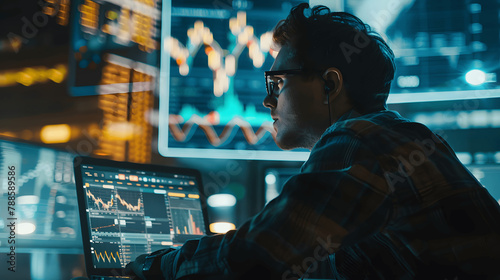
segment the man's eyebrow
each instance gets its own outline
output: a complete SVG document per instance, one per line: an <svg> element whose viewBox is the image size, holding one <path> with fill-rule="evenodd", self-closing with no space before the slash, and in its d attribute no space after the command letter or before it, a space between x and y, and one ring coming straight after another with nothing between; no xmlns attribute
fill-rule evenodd
<svg viewBox="0 0 500 280"><path fill-rule="evenodd" d="M268 76L272 79L282 78L282 77L286 75L284 74L273 74Z"/></svg>

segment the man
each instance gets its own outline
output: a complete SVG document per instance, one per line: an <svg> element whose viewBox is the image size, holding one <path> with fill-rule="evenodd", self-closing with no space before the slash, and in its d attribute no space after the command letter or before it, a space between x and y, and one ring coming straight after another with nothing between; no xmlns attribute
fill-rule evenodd
<svg viewBox="0 0 500 280"><path fill-rule="evenodd" d="M332 13L325 7L318 6L309 11L306 3L293 8L287 19L279 23L274 31L274 40L280 51L270 71L266 72L267 95L263 104L270 109L276 132L276 142L281 149L304 147L311 150L310 158L302 167L301 173L291 178L284 186L281 194L254 217L236 231L187 242L181 249L171 252L164 251L146 261L147 268L156 260L158 271L166 279L295 279L302 277L343 279L500 279L500 247L500 206L460 162L446 142L422 125L403 118L396 112L386 110L385 104L394 74L394 55L385 42L358 19L346 13ZM145 255L141 256L128 267L141 277Z"/></svg>

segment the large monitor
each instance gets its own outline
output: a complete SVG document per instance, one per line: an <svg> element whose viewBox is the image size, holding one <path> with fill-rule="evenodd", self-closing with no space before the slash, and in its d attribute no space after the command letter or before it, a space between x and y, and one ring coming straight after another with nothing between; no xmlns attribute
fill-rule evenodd
<svg viewBox="0 0 500 280"><path fill-rule="evenodd" d="M73 0L71 4L71 37L69 61L69 76L68 83L70 95L77 96L127 93L135 93L155 91L159 70L160 42L161 0L149 0L145 1L135 0L124 1L102 0Z"/></svg>
<svg viewBox="0 0 500 280"><path fill-rule="evenodd" d="M270 68L276 54L271 48L271 32L278 20L286 18L292 6L304 1L223 1L207 2L196 0L165 2L163 16L163 45L160 86L159 149L160 154L167 157L235 158L283 160L305 160L309 154L306 150L280 151L273 140L273 131L268 109L261 106L265 96L264 71ZM384 37L395 53L397 70L388 104L500 97L500 85L497 78L500 70L496 62L500 59L499 27L488 23L498 21L499 4L494 1L475 3L467 1L394 1L390 0L378 1L362 0L332 1L310 0L312 5L320 4L329 5L333 10L353 13L369 24ZM352 46L354 54L363 46Z"/></svg>
<svg viewBox="0 0 500 280"><path fill-rule="evenodd" d="M0 212L0 243L2 247L15 237L15 248L49 248L56 249L81 248L81 236L77 206L76 191L74 180L72 162L74 157L71 153L41 146L0 138L0 204L2 208ZM14 236L9 226L9 222L14 222L16 227Z"/></svg>
<svg viewBox="0 0 500 280"><path fill-rule="evenodd" d="M164 3L162 28L163 48L161 68L159 114L159 138L158 145L160 154L167 157L190 157L215 158L289 160L305 160L309 153L305 149L289 152L282 152L276 145L273 139L274 130L269 110L261 105L266 94L263 71L270 68L277 53L271 49L271 32L278 18L286 17L291 7L301 1L223 1L209 2L190 0Z"/></svg>

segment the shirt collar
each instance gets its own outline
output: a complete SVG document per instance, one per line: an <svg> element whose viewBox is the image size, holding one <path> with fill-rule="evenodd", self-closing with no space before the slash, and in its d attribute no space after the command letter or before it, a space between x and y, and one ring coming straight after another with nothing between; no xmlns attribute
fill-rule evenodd
<svg viewBox="0 0 500 280"><path fill-rule="evenodd" d="M383 108L382 109L371 112L364 114L363 114L358 111L354 109L349 110L340 117L327 129L326 130L321 137L321 138L326 134L334 130L337 126L340 123L347 120L357 118L366 115L384 111L387 111L387 109Z"/></svg>
<svg viewBox="0 0 500 280"><path fill-rule="evenodd" d="M353 109L350 109L350 110L343 114L335 123L344 121L350 119L355 118L363 115L357 111Z"/></svg>

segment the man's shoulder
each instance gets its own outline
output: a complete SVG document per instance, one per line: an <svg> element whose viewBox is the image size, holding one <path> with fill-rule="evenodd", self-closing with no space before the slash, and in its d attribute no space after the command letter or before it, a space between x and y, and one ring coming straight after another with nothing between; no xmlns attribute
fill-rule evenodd
<svg viewBox="0 0 500 280"><path fill-rule="evenodd" d="M356 112L349 112L327 130L316 144L312 150L309 158L302 168L303 171L320 170L341 170L351 166L356 157L361 157L365 158L370 157L372 153L367 151L386 144L386 140L374 135L388 134L381 130L386 130L389 126L408 121L400 116L397 112L385 110L381 111L362 115Z"/></svg>
<svg viewBox="0 0 500 280"><path fill-rule="evenodd" d="M366 114L350 113L346 118L339 121L330 127L324 134L330 134L342 131L349 131L359 136L374 134L382 132L382 130L386 130L403 123L410 123L411 121L401 116L398 112L389 110L384 110Z"/></svg>
<svg viewBox="0 0 500 280"><path fill-rule="evenodd" d="M434 139L433 134L425 125L411 121L403 117L396 111L385 110L362 115L355 115L351 114L346 118L342 119L333 125L324 133L311 152L325 154L338 154L340 149L348 149L352 151L351 156L356 150L363 149L378 153L382 151L394 150L397 146L401 146L419 139Z"/></svg>

